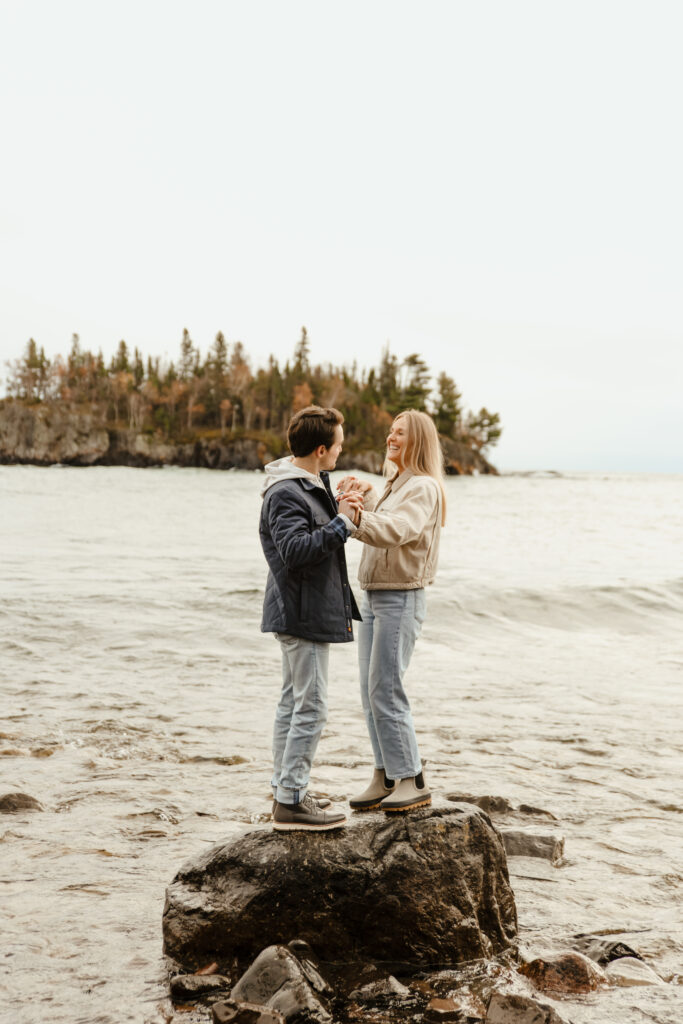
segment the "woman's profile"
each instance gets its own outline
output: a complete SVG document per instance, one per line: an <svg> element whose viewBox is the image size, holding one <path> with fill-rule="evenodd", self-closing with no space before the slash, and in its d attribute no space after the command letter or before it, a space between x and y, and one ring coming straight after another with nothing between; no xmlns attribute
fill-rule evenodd
<svg viewBox="0 0 683 1024"><path fill-rule="evenodd" d="M404 686L404 677L426 613L425 587L433 582L437 566L441 526L445 523L445 498L443 484L443 457L436 427L428 414L410 409L396 416L387 439L385 473L391 474L381 498L369 484L348 476L340 482L340 491L362 490L365 505L356 518L354 537L365 545L358 573L363 594L358 639L361 698L374 758L374 772L368 788L350 800L350 806L357 810L381 809L390 812L406 811L431 803L431 794L425 780L409 701Z"/></svg>

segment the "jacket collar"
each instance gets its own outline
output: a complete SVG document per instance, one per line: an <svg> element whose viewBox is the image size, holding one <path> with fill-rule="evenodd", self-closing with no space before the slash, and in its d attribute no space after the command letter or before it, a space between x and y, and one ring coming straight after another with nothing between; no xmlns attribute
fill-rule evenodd
<svg viewBox="0 0 683 1024"><path fill-rule="evenodd" d="M391 481L391 488L394 493L402 487L415 475L413 471L409 469L405 469Z"/></svg>
<svg viewBox="0 0 683 1024"><path fill-rule="evenodd" d="M407 483L409 479L415 475L412 470L406 469L387 482L383 497L387 495L390 492L396 492Z"/></svg>

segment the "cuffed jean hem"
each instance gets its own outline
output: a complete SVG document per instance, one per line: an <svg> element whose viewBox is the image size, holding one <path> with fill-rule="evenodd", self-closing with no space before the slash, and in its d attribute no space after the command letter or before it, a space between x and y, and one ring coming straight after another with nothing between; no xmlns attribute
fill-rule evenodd
<svg viewBox="0 0 683 1024"><path fill-rule="evenodd" d="M295 805L301 802L307 794L307 790L286 790L278 786L274 794L274 798L278 803L290 805Z"/></svg>

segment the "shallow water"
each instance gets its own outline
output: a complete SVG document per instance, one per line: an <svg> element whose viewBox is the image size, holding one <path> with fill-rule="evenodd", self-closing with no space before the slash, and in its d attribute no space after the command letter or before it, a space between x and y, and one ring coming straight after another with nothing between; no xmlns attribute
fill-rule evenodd
<svg viewBox="0 0 683 1024"><path fill-rule="evenodd" d="M0 467L1 562L0 621L0 794L20 790L41 800L45 812L0 816L0 1021L81 1024L166 1021L172 1017L161 954L161 918L165 887L183 860L265 818L269 811L269 731L280 682L277 644L258 630L265 570L256 532L261 475L211 471ZM566 836L566 861L554 869L543 861L510 860L523 943L534 953L560 948L574 932L609 931L636 948L668 983L648 989L614 989L564 1006L575 1022L679 1024L683 1016L683 735L683 477L592 476L448 479L449 523L443 537L439 578L428 594L428 619L413 659L408 686L433 790L499 795L553 812L552 828ZM366 781L369 750L359 705L353 644L332 649L328 724L319 748L314 778L316 788L341 799ZM349 542L353 577L361 545Z"/></svg>

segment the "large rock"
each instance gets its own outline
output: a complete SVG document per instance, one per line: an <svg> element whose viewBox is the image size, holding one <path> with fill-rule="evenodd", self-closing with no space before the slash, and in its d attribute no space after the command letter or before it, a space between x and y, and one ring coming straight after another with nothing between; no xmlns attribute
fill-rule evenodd
<svg viewBox="0 0 683 1024"><path fill-rule="evenodd" d="M252 830L236 840L217 845L183 866L168 889L163 919L164 951L188 969L211 960L247 965L267 944L285 944L295 936L311 943L320 959L347 963L364 959L416 966L437 963L454 963L488 956L507 947L517 934L517 916L502 839L486 814L476 809L436 806L387 820L383 814L357 815L344 831L314 834Z"/></svg>

